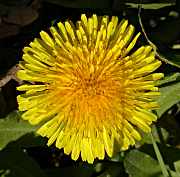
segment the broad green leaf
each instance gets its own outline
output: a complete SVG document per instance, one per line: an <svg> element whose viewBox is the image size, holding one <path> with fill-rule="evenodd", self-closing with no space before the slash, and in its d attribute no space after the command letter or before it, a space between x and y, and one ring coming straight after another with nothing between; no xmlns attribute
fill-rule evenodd
<svg viewBox="0 0 180 177"><path fill-rule="evenodd" d="M163 177L162 174L161 169L158 163L159 162L153 159L153 158L146 154L137 150L131 150L126 156L124 162L125 169L128 174L132 177Z"/></svg>
<svg viewBox="0 0 180 177"><path fill-rule="evenodd" d="M155 3L145 4L141 4L143 9L158 9L166 7L175 5L175 3L173 2L171 3ZM137 3L125 3L126 5L131 7L132 8L138 8L139 4Z"/></svg>
<svg viewBox="0 0 180 177"><path fill-rule="evenodd" d="M4 177L8 175L10 172L10 170L9 169L5 170L4 169L0 169L0 177Z"/></svg>
<svg viewBox="0 0 180 177"><path fill-rule="evenodd" d="M175 162L174 163L175 169L178 176L176 177L180 177L180 160L179 160Z"/></svg>
<svg viewBox="0 0 180 177"><path fill-rule="evenodd" d="M160 151L162 156L165 163L166 164L172 169L174 169L174 162L178 161L180 158L180 149L176 148L172 146L161 144L158 143L158 147ZM156 158L155 151L154 153L153 145L151 144L144 144L144 145L140 147L140 150L145 153L149 154L151 157Z"/></svg>
<svg viewBox="0 0 180 177"><path fill-rule="evenodd" d="M164 84L168 84L173 82L180 81L180 73L174 73L168 76L165 76L162 80L158 80L156 83L156 86L159 86Z"/></svg>
<svg viewBox="0 0 180 177"><path fill-rule="evenodd" d="M99 162L92 165L84 163L76 163L76 166L65 167L46 169L45 171L48 177L60 177L60 173L62 177L90 177L94 176L99 177L109 177L107 176L114 177L118 177L120 176L127 177L127 175L124 170L123 165L122 163L117 163L105 161L99 161Z"/></svg>
<svg viewBox="0 0 180 177"><path fill-rule="evenodd" d="M140 143L142 144L146 143L148 144L152 144L151 134L152 132L155 141L159 143L162 141L162 138L164 142L165 141L168 139L169 135L169 134L166 129L165 129L161 127L152 126L152 128L151 133L145 133L143 132L141 133L143 138L141 139Z"/></svg>
<svg viewBox="0 0 180 177"><path fill-rule="evenodd" d="M109 162L105 163L107 162L103 163L103 169L101 174L96 176L99 177L119 177L121 176L126 177L127 175L124 170L123 163L115 163L117 162L113 163L114 162L107 163Z"/></svg>
<svg viewBox="0 0 180 177"><path fill-rule="evenodd" d="M165 163L168 170L168 172L172 175L169 177L180 177L177 175L178 173L174 171L173 171L175 166L175 169L177 171L175 165L175 162L178 162L180 158L180 149L176 148L175 148L171 146L160 144L158 144L158 147L160 151L163 158L164 163ZM145 144L140 148L141 152L142 152L146 153L151 156L151 157L156 158L156 155L152 144Z"/></svg>
<svg viewBox="0 0 180 177"><path fill-rule="evenodd" d="M158 102L160 106L160 108L156 111L159 117L164 113L171 107L175 104L179 102L180 100L180 82L177 83L173 84L172 84L168 86L162 87L160 89L161 94L157 101L158 101Z"/></svg>
<svg viewBox="0 0 180 177"><path fill-rule="evenodd" d="M177 172L170 170L169 169L169 173L172 175L169 177L180 177L180 176Z"/></svg>
<svg viewBox="0 0 180 177"><path fill-rule="evenodd" d="M57 168L46 169L45 172L48 175L46 176L53 177L61 177L59 176L66 177L91 177L94 171L92 168L80 166L75 167L73 166L69 166L71 167Z"/></svg>
<svg viewBox="0 0 180 177"><path fill-rule="evenodd" d="M110 161L115 162L123 162L124 160L125 152L123 151L121 152L115 153L114 152L113 157L109 158Z"/></svg>
<svg viewBox="0 0 180 177"><path fill-rule="evenodd" d="M33 133L28 133L22 136L15 141L11 141L6 147L7 148L21 148L19 149L25 148L29 148L41 146L41 147L46 146L47 141L46 138L39 136L32 132Z"/></svg>
<svg viewBox="0 0 180 177"><path fill-rule="evenodd" d="M174 3L177 1L175 0L156 0L156 4L157 3ZM155 3L155 1L153 0L143 0L142 3L146 4L150 4ZM139 4L140 2L141 1L135 0L125 0L125 2Z"/></svg>
<svg viewBox="0 0 180 177"><path fill-rule="evenodd" d="M12 149L5 149L1 151L0 152L0 171L2 171L5 175L5 177L47 177L40 168L37 163L24 152L22 150Z"/></svg>
<svg viewBox="0 0 180 177"><path fill-rule="evenodd" d="M20 112L19 114L16 110L15 112L9 114L6 118L2 119L0 119L0 149L4 148L9 142L14 141L21 137L22 136L28 133L33 132L35 131L37 127L33 126L30 125L27 121L23 121L20 116Z"/></svg>

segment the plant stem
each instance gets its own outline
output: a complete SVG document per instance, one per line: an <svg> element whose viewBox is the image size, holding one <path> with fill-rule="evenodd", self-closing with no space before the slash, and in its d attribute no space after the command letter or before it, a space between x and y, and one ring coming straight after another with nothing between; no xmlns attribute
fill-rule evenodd
<svg viewBox="0 0 180 177"><path fill-rule="evenodd" d="M152 134L151 132L151 137L154 149L156 155L160 166L162 171L163 176L165 177L169 177L169 174L166 167L160 152L158 147L156 143Z"/></svg>

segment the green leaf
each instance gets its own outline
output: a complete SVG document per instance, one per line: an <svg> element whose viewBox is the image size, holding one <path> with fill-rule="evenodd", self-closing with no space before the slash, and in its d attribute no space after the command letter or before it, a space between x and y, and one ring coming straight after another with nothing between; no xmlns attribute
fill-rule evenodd
<svg viewBox="0 0 180 177"><path fill-rule="evenodd" d="M180 177L180 160L179 160L175 162L174 163L175 169L178 176L176 177Z"/></svg>
<svg viewBox="0 0 180 177"><path fill-rule="evenodd" d="M152 128L151 132L152 132L153 136L155 141L159 143L162 141L164 141L164 142L168 139L169 135L168 131L165 129L161 127L157 127L153 125ZM151 133L146 133L143 132L141 133L143 138L141 139L140 143L142 144L146 143L148 144L152 144Z"/></svg>
<svg viewBox="0 0 180 177"><path fill-rule="evenodd" d="M22 120L19 112L16 111L11 113L5 118L4 119L0 119L0 149L4 148L9 142L17 140L19 138L24 135L28 133L33 132L35 131L37 127L31 125L26 121Z"/></svg>
<svg viewBox="0 0 180 177"><path fill-rule="evenodd" d="M37 163L24 152L22 150L12 149L5 149L0 152L0 172L1 170L4 174L5 172L5 177L47 177L40 168Z"/></svg>
<svg viewBox="0 0 180 177"><path fill-rule="evenodd" d="M48 175L46 176L53 177L59 177L61 176L64 177L62 176L67 177L91 177L94 171L93 169L87 166L86 167L80 166L76 167L72 166L71 167L57 168L46 169L45 172Z"/></svg>
<svg viewBox="0 0 180 177"><path fill-rule="evenodd" d="M46 146L47 140L46 142L46 138L39 136L38 136L32 132L33 133L28 133L22 136L15 141L13 141L9 143L8 144L6 147L7 148L21 148L19 149L25 148L29 148L41 146L41 147Z"/></svg>
<svg viewBox="0 0 180 177"><path fill-rule="evenodd" d="M156 81L156 86L158 86L171 83L173 82L180 81L180 73L174 73L168 76L165 76L164 79Z"/></svg>
<svg viewBox="0 0 180 177"><path fill-rule="evenodd" d="M160 144L158 144L158 147L162 155L163 159L165 163L166 164L172 169L174 169L174 162L178 161L180 158L180 149L176 148L172 146ZM151 157L156 158L155 151L154 153L153 145L151 144L144 144L144 145L140 147L140 151L141 151L150 155Z"/></svg>
<svg viewBox="0 0 180 177"><path fill-rule="evenodd" d="M114 162L116 163L111 162L107 163L109 162L105 163L107 162L103 163L102 167L103 165L103 169L102 172L99 176L98 174L97 177L119 177L121 176L126 177L127 175L124 170L123 165L124 164L120 163Z"/></svg>
<svg viewBox="0 0 180 177"><path fill-rule="evenodd" d="M10 172L10 170L9 169L5 170L4 169L0 169L0 174L1 176L0 177L4 177L8 175Z"/></svg>
<svg viewBox="0 0 180 177"><path fill-rule="evenodd" d="M141 4L143 9L158 9L166 7L175 5L175 3L173 2L171 3L155 3L145 4ZM126 5L131 7L132 8L138 8L139 4L137 3L125 3Z"/></svg>
<svg viewBox="0 0 180 177"><path fill-rule="evenodd" d="M113 162L103 161L97 161L99 162L95 163L92 165L85 163L78 163L77 161L75 166L74 166L55 168L46 169L45 171L48 177L60 177L59 173L60 175L64 177L90 177L94 176L99 177L109 177L107 176L114 177L120 177L118 176L128 177L124 170L123 165L122 163Z"/></svg>
<svg viewBox="0 0 180 177"><path fill-rule="evenodd" d="M131 150L126 156L124 162L125 169L128 174L132 177L163 177L162 174L161 169L157 161L153 159L153 158L146 154L137 150Z"/></svg>
<svg viewBox="0 0 180 177"><path fill-rule="evenodd" d="M157 101L159 103L160 107L158 110L156 110L157 113L160 118L163 113L164 113L171 107L175 104L179 102L180 100L180 82L178 83L176 83L168 86L162 87L160 89L161 94Z"/></svg>
<svg viewBox="0 0 180 177"><path fill-rule="evenodd" d="M144 0L140 1L136 0L125 0L125 2L139 4L141 2L144 4L150 4L155 3L155 1L153 0ZM177 1L175 0L156 0L156 4L157 3L174 3Z"/></svg>
<svg viewBox="0 0 180 177"><path fill-rule="evenodd" d="M169 170L169 172L171 176L169 177L180 177L178 173L171 170Z"/></svg>

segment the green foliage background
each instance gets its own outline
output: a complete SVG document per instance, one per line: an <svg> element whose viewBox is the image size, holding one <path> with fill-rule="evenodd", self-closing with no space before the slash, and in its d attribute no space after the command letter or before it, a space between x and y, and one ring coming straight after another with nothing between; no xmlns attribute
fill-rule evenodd
<svg viewBox="0 0 180 177"><path fill-rule="evenodd" d="M36 37L41 29L46 29L57 21L69 18L73 20L77 20L81 13L104 15L116 15L122 18L127 18L135 26L137 30L141 31L138 16L138 5L142 3L141 19L150 41L154 43L157 49L158 54L165 59L162 66L158 71L166 73L164 79L156 83L160 88L161 95L157 100L160 105L160 109L155 112L159 118L156 124L153 125L152 130L153 140L150 134L144 134L143 139L127 151L116 154L112 159L107 158L102 161L97 161L92 165L84 163L80 159L76 162L73 161L61 151L52 146L49 149L46 145L46 139L40 137L35 134L35 131L38 127L31 126L28 122L21 120L21 113L17 111L16 95L19 94L14 90L18 84L16 81L11 80L0 89L0 177L58 177L62 176L71 177L165 177L180 177L180 121L179 117L180 109L180 69L180 2L173 0L145 0L141 1L137 0L41 0L5 0L0 0L0 75L3 79L10 67L18 63L22 55L22 48L30 42L35 37ZM145 37L141 37L141 43L148 43ZM154 149L156 144L158 148ZM162 163L159 158L163 159ZM161 153L158 157L159 152Z"/></svg>

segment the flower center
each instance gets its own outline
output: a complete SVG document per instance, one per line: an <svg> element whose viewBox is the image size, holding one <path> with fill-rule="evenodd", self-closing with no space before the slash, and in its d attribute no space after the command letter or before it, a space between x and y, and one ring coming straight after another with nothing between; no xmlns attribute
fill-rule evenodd
<svg viewBox="0 0 180 177"><path fill-rule="evenodd" d="M91 98L100 94L100 90L101 90L99 82L94 77L90 77L88 78L83 78L80 83L80 85L82 92L83 96L86 97Z"/></svg>

